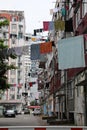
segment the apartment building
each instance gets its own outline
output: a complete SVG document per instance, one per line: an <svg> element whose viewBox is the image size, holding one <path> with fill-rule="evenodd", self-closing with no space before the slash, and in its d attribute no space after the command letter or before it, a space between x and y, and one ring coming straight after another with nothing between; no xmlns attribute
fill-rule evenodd
<svg viewBox="0 0 87 130"><path fill-rule="evenodd" d="M38 90L42 92L43 93L40 98L41 103L44 111L44 114L52 115L52 113L57 114L59 120L63 121L63 119L66 119L73 122L76 125L87 125L87 97L87 88L86 90L87 82L87 67L86 69L87 63L87 55L86 51L87 45L87 6L86 0L72 0L68 1L60 0L61 1L56 1L55 6L54 8L58 10L57 11L53 13L53 16L52 21L54 22L60 20L61 22L61 20L65 22L65 27L63 31L59 31L61 30L61 28L57 23L56 30L52 31L49 32L49 39L54 42L53 45L53 56L50 55L47 61L46 63L45 61L45 73L43 73L44 77L44 79L47 75L48 82L42 82L43 81L43 77L40 77L38 81L42 80L39 83ZM80 39L82 35L83 38L83 40L82 44L84 47L84 49L85 67L73 67L65 69L59 69L58 50L58 45L57 45L59 41L64 41L64 45L66 46L67 42L66 43L66 39L72 38L73 39L69 42L72 43L73 40L73 44L76 37L79 41L75 42L79 44L81 41ZM70 49L66 48L67 51ZM76 51L76 53L73 51L76 55L77 53ZM79 61L79 59L77 58L78 60L76 61ZM77 51L80 52L80 50ZM66 60L65 63L66 65ZM48 64L49 62L49 66ZM47 69L47 73L46 71ZM53 73L52 71L53 69Z"/></svg>
<svg viewBox="0 0 87 130"><path fill-rule="evenodd" d="M30 106L30 92L29 79L29 75L31 67L31 56L30 58L31 54L31 47L32 39L32 35L30 34L25 34L24 38L25 44L25 46L28 46L29 50L29 54L27 55L25 55L24 61L24 65L25 77L24 75L25 83L25 87L23 92L25 103L27 106Z"/></svg>
<svg viewBox="0 0 87 130"><path fill-rule="evenodd" d="M2 38L6 41L3 43L9 46L9 48L18 47L24 46L25 42L24 40L25 30L25 22L24 11L18 11L0 10L0 21L7 19L9 22L9 26L7 27L2 27L0 30L1 39ZM23 100L22 102L23 95L22 97L22 92L24 91L25 87L25 77L24 62L25 56L23 55L21 55L16 57L18 58L14 60L15 59L9 59L9 63L8 61L9 65L10 63L16 66L18 66L18 69L14 70L9 70L7 74L8 76L8 81L11 85L10 89L6 90L3 97L2 96L2 101L4 104L4 101L8 103L9 103L9 101L16 104L17 101L17 104L22 104Z"/></svg>

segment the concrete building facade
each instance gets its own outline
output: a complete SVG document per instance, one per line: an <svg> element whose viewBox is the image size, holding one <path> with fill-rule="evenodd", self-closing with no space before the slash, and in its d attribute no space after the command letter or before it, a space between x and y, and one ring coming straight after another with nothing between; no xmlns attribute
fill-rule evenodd
<svg viewBox="0 0 87 130"><path fill-rule="evenodd" d="M48 36L50 40L53 44L52 49L53 47L53 55L51 59L51 54L47 55L47 59L49 59L43 64L45 64L45 68L43 72L43 76L38 79L40 80L42 79L42 82L39 82L38 90L42 92L43 93L40 98L41 104L44 111L44 114L49 116L53 115L57 115L58 119L62 121L65 119L69 120L70 121L76 125L87 125L86 119L87 117L87 91L86 87L87 85L87 79L86 81L87 76L86 74L87 68L86 70L87 62L87 55L86 51L87 37L87 9L86 0L72 0L68 1L60 0L61 1L56 1L54 9L58 9L57 11L53 13L52 21L54 22L60 20L61 22L61 20L65 22L65 29L61 31L61 28L57 23L56 30L49 31L49 36ZM83 43L84 47L84 49L85 67L68 68L64 70L59 70L58 51L58 41L64 39L64 40L70 37L72 37L74 43L74 38L76 38L76 36L81 36L82 34L84 41ZM65 12L61 12L62 6L63 8L66 12L65 14L61 14ZM45 78L48 79L47 82L43 82L44 77Z"/></svg>
<svg viewBox="0 0 87 130"><path fill-rule="evenodd" d="M0 31L1 38L2 40L2 37L5 41L4 44L9 46L9 48L18 47L24 46L25 44L24 35L25 37L25 21L24 12L22 11L13 11L5 10L1 10L0 13L0 21L5 20L3 19L7 19L9 21L9 25L6 29L6 27L2 27ZM5 101L5 100L10 101L12 101L12 103L16 103L14 102L17 101L22 105L23 101L23 97L22 92L24 91L25 87L25 77L24 62L25 56L23 55L19 56L18 55L17 59L14 60L9 58L8 64L10 64L10 63L18 67L18 69L14 70L9 70L7 74L8 76L8 83L12 84L11 85L10 89L9 89L5 91L3 97L2 95L2 100ZM6 39L7 37L7 40L5 40Z"/></svg>

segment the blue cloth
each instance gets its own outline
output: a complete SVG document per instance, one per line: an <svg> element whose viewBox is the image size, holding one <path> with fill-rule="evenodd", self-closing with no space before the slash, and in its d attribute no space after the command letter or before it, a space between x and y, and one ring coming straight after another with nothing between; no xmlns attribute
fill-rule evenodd
<svg viewBox="0 0 87 130"><path fill-rule="evenodd" d="M63 16L67 15L66 14L66 9L63 7L61 10L62 17Z"/></svg>
<svg viewBox="0 0 87 130"><path fill-rule="evenodd" d="M62 70L70 68L74 68L85 67L85 63L84 52L84 42L82 34L81 36L77 36L69 38L63 39L58 41L58 61L59 65L58 65L60 70Z"/></svg>
<svg viewBox="0 0 87 130"><path fill-rule="evenodd" d="M54 30L54 22L52 21L49 22L49 28L48 26L50 32L51 29L52 30Z"/></svg>
<svg viewBox="0 0 87 130"><path fill-rule="evenodd" d="M45 105L44 103L44 107L43 110L45 116L47 113L46 103Z"/></svg>
<svg viewBox="0 0 87 130"><path fill-rule="evenodd" d="M42 62L46 62L47 58L46 59L46 54L40 54L40 61Z"/></svg>
<svg viewBox="0 0 87 130"><path fill-rule="evenodd" d="M38 44L32 44L31 47L31 60L39 60L40 58L40 45Z"/></svg>

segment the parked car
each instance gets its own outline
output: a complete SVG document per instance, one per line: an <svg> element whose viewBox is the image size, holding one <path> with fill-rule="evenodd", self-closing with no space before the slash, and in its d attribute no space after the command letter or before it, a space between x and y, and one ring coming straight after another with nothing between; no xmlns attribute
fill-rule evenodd
<svg viewBox="0 0 87 130"><path fill-rule="evenodd" d="M18 112L15 108L14 110L16 115L18 114Z"/></svg>
<svg viewBox="0 0 87 130"><path fill-rule="evenodd" d="M16 117L16 114L14 109L8 109L4 111L4 116L7 117Z"/></svg>
<svg viewBox="0 0 87 130"><path fill-rule="evenodd" d="M19 110L18 109L17 114L21 114L21 110Z"/></svg>
<svg viewBox="0 0 87 130"><path fill-rule="evenodd" d="M34 116L36 115L40 115L41 113L41 109L37 108L35 108L33 112Z"/></svg>
<svg viewBox="0 0 87 130"><path fill-rule="evenodd" d="M25 110L24 108L24 114L30 114L30 110L26 108Z"/></svg>

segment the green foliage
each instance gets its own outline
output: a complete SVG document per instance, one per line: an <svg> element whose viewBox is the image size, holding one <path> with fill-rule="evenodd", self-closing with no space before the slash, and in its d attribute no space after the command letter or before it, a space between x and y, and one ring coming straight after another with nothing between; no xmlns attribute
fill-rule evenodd
<svg viewBox="0 0 87 130"><path fill-rule="evenodd" d="M37 101L38 100L34 100L30 102L30 105L33 106L38 106L39 105Z"/></svg>
<svg viewBox="0 0 87 130"><path fill-rule="evenodd" d="M4 45L4 40L0 39L0 91L4 91L6 89L10 87L10 84L8 84L8 77L6 76L6 72L9 70L13 69L17 69L17 67L11 64L9 66L8 62L5 61L9 59L9 57L13 59L16 59L17 58L16 54L12 54L12 52L10 55L6 53L5 55L4 51L9 48L8 47L7 45ZM8 26L9 25L9 21L7 20L2 21L0 23L0 27L4 26Z"/></svg>
<svg viewBox="0 0 87 130"><path fill-rule="evenodd" d="M31 104L29 105L34 106L35 105L35 101L33 101L29 103Z"/></svg>
<svg viewBox="0 0 87 130"><path fill-rule="evenodd" d="M6 81L7 79L7 78L3 76L1 77L0 78L0 89L4 90L5 89L9 86L8 85ZM3 87L2 88L2 86L3 86Z"/></svg>
<svg viewBox="0 0 87 130"><path fill-rule="evenodd" d="M17 58L16 54L12 54L11 53L10 58L15 59Z"/></svg>
<svg viewBox="0 0 87 130"><path fill-rule="evenodd" d="M11 65L7 66L7 70L14 69L18 69L18 67L13 65L12 63Z"/></svg>
<svg viewBox="0 0 87 130"><path fill-rule="evenodd" d="M9 21L7 20L3 20L5 21L0 21L0 28L1 26L5 26L9 25Z"/></svg>

